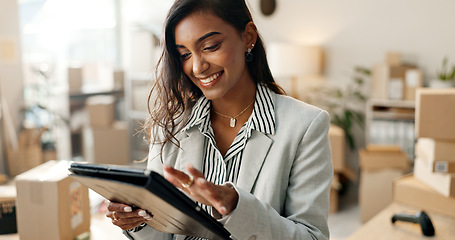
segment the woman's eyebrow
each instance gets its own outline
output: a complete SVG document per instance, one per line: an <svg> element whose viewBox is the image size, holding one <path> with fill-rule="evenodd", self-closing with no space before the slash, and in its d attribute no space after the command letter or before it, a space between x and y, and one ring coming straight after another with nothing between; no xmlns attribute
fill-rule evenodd
<svg viewBox="0 0 455 240"><path fill-rule="evenodd" d="M206 34L201 37L196 41L196 45L203 41L204 40L212 36L217 35L222 33L219 32L210 32ZM179 48L186 48L182 45L178 45L177 43L176 47Z"/></svg>

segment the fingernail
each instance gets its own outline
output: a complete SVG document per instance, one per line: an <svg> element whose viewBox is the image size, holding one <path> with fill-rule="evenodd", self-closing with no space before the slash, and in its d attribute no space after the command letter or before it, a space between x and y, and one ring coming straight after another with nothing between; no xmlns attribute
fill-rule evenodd
<svg viewBox="0 0 455 240"><path fill-rule="evenodd" d="M206 179L205 179L201 177L202 178L198 178L197 181L199 181L200 184L205 184L207 182Z"/></svg>
<svg viewBox="0 0 455 240"><path fill-rule="evenodd" d="M227 209L225 207L221 207L222 214L223 214L227 213Z"/></svg>
<svg viewBox="0 0 455 240"><path fill-rule="evenodd" d="M152 220L152 217L149 215L145 216L144 218L149 221Z"/></svg>
<svg viewBox="0 0 455 240"><path fill-rule="evenodd" d="M144 217L148 215L145 210L140 210L138 213L138 215Z"/></svg>
<svg viewBox="0 0 455 240"><path fill-rule="evenodd" d="M132 208L130 206L126 206L125 208L124 206L124 211L127 212L132 212Z"/></svg>

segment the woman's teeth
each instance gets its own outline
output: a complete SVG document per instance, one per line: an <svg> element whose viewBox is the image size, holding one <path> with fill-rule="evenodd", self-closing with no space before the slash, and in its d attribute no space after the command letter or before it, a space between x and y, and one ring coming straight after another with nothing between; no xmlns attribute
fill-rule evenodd
<svg viewBox="0 0 455 240"><path fill-rule="evenodd" d="M218 76L220 76L221 73L216 73L218 74L215 74L205 79L199 79L202 83L206 84L211 82L215 80Z"/></svg>

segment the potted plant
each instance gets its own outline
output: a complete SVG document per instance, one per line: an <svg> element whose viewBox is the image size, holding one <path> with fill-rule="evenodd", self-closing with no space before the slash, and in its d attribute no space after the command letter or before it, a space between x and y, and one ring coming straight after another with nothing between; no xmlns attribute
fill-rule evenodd
<svg viewBox="0 0 455 240"><path fill-rule="evenodd" d="M437 78L430 82L430 87L433 88L448 88L453 87L454 83L455 75L455 65L450 68L448 66L448 59L446 56L443 60L442 65L442 69L439 71L437 71Z"/></svg>
<svg viewBox="0 0 455 240"><path fill-rule="evenodd" d="M368 68L362 67L355 67L353 75L350 82L344 87L335 86L328 84L315 86L308 90L302 100L327 110L331 116L331 123L338 126L344 130L347 143L351 150L356 150L358 146L357 145L355 139L354 129L356 125L362 130L364 130L365 108L366 110L365 104L367 100L365 85L371 74L371 72Z"/></svg>

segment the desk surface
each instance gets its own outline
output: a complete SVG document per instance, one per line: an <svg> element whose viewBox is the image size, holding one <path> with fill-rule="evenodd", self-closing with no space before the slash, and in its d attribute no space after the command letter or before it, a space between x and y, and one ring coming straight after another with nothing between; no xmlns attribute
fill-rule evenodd
<svg viewBox="0 0 455 240"><path fill-rule="evenodd" d="M435 231L435 236L430 238L423 235L421 231L420 225L406 222L398 221L393 225L391 221L393 214L400 213L407 213L414 214L421 210L407 205L397 203L393 203L369 221L347 239L350 240L363 240L367 239L372 240L388 240L392 239L397 240L451 240L455 239L455 218L426 211L432 221Z"/></svg>
<svg viewBox="0 0 455 240"><path fill-rule="evenodd" d="M120 228L113 225L110 220L103 215L105 214L96 214L91 216L91 228L90 226L91 234L91 240L103 240L107 239L112 240L125 240L127 239L123 234ZM0 240L18 240L20 239L18 234L9 234L5 235L0 235Z"/></svg>

